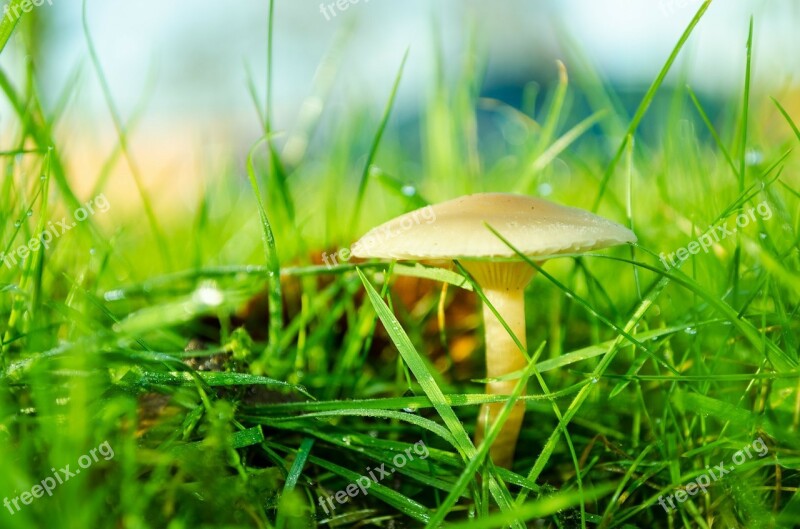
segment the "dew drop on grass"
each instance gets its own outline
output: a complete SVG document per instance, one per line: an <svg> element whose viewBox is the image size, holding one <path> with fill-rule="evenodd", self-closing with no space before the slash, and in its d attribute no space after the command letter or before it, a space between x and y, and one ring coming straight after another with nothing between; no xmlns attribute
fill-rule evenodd
<svg viewBox="0 0 800 529"><path fill-rule="evenodd" d="M416 195L417 191L415 187L410 185L404 185L401 189L401 191L404 196L411 197L415 195Z"/></svg>
<svg viewBox="0 0 800 529"><path fill-rule="evenodd" d="M115 301L120 300L125 298L124 291L120 290L112 290L104 293L104 299L107 301Z"/></svg>
<svg viewBox="0 0 800 529"><path fill-rule="evenodd" d="M96 254L96 250L93 246L89 251L90 255L94 255Z"/></svg>
<svg viewBox="0 0 800 529"><path fill-rule="evenodd" d="M537 189L540 196L549 196L552 192L552 185L546 182L540 183Z"/></svg>
<svg viewBox="0 0 800 529"><path fill-rule="evenodd" d="M350 446L351 444L351 440L350 436L344 436L342 439L342 441L345 445Z"/></svg>
<svg viewBox="0 0 800 529"><path fill-rule="evenodd" d="M688 327L683 331L688 334L693 335L697 334L697 330L695 328L691 327Z"/></svg>
<svg viewBox="0 0 800 529"><path fill-rule="evenodd" d="M224 300L224 295L214 284L206 284L199 287L195 292L193 297L196 302L211 307L215 307L221 305Z"/></svg>
<svg viewBox="0 0 800 529"><path fill-rule="evenodd" d="M32 210L28 210L27 212L27 216L30 217L33 215L33 211Z"/></svg>
<svg viewBox="0 0 800 529"><path fill-rule="evenodd" d="M759 238L761 238L763 240L767 238L767 234L763 232L760 232L759 234Z"/></svg>
<svg viewBox="0 0 800 529"><path fill-rule="evenodd" d="M20 227L21 225L21 221L17 220L16 222L15 220L14 226L16 227Z"/></svg>
<svg viewBox="0 0 800 529"><path fill-rule="evenodd" d="M599 383L598 382L599 379L596 377L592 377L591 382L593 384Z"/></svg>
<svg viewBox="0 0 800 529"><path fill-rule="evenodd" d="M40 178L40 180L44 181L45 179L46 181L46 175L41 175Z"/></svg>
<svg viewBox="0 0 800 529"><path fill-rule="evenodd" d="M760 151L756 150L748 150L745 155L745 161L747 165L752 166L761 164L763 161L763 155Z"/></svg>

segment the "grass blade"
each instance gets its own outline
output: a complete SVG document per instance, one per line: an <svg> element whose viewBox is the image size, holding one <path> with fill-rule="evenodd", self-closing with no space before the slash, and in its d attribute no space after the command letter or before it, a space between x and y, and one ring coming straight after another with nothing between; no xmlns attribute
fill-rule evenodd
<svg viewBox="0 0 800 529"><path fill-rule="evenodd" d="M681 36L658 75L649 88L639 105L630 123L623 139L602 177L597 195L593 204L592 211L596 213L611 177L623 155L628 141L633 135L650 106L655 96L683 47L713 0L705 0Z"/></svg>
<svg viewBox="0 0 800 529"><path fill-rule="evenodd" d="M356 195L356 199L350 223L350 232L354 233L357 228L361 208L366 190L367 182L370 170L392 111L409 51L408 48L404 54L380 123L372 142L359 182Z"/></svg>

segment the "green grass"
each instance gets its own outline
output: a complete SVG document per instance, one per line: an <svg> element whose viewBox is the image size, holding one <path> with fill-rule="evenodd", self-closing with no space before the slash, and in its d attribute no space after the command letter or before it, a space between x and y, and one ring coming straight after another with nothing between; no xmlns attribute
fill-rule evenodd
<svg viewBox="0 0 800 529"><path fill-rule="evenodd" d="M751 78L751 50L759 39L751 24L731 46L747 46L740 96L711 113L689 84L672 90L662 84L709 3L705 2L630 116L577 49L564 57L554 89L527 88L523 109L480 98L481 46L473 31L461 68L446 79L441 56L420 116L419 159L410 164L393 105L406 57L382 109L367 109L355 100L339 114L304 122L301 133L327 139L321 147L287 154L284 137L274 131L269 87L250 77L248 87L264 130L244 161L222 161L223 176L203 175L197 207L189 216L159 212L145 188L138 184L141 215L126 216L113 205L12 266L0 265L0 501L18 496L107 441L114 457L103 458L13 515L0 505L0 528L436 527L671 528L800 526L800 357L800 163L796 154L800 133L789 101L761 92ZM499 398L484 394L477 293L460 270L408 264L342 262L330 268L320 264L320 254L351 245L367 229L399 213L472 191L511 191L536 194L542 183L552 187L552 200L589 209L633 227L639 243L594 255L528 263L539 271L527 293L529 363L514 394L528 409L513 470L495 468L471 438L478 408ZM99 78L119 142L95 180L95 195L79 197L68 174L61 117L79 84L69 84L56 111L43 110L34 60L21 72L0 72L0 87L15 113L1 152L0 251L7 254L111 186L110 169L124 162L138 180L134 127L119 115L93 46L88 70ZM747 226L667 271L659 257L686 247L711 227L734 227L736 216L766 201L773 215L753 215ZM331 512L326 499L404 453L409 462ZM723 462L733 470L668 513L658 503ZM477 110L513 130L521 142L480 143ZM342 48L334 48L311 94L325 98ZM768 452L731 464L739 450L761 438ZM25 18L16 29L30 43L34 28ZM5 19L0 26L0 43L6 42L15 25ZM570 113L580 99L589 107L582 117ZM281 45L270 33L268 52Z"/></svg>

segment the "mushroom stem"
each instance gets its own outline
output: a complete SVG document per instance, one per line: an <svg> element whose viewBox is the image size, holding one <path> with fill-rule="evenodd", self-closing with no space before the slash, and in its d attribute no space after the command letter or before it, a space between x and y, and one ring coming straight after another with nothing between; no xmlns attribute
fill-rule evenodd
<svg viewBox="0 0 800 529"><path fill-rule="evenodd" d="M526 327L524 301L524 290L536 271L525 263L517 262L491 262L473 261L463 263L483 291L484 295L522 345L526 349ZM522 369L527 365L525 357L509 333L488 305L484 304L483 311L487 374L488 379L498 378ZM491 458L498 467L511 468L515 449L525 410L525 402L517 401L490 449ZM485 404L481 407L475 434L475 443L479 444L483 439L488 428L494 423L505 403L498 402ZM491 381L486 384L486 393L492 395L510 395L519 380L514 378L509 380Z"/></svg>

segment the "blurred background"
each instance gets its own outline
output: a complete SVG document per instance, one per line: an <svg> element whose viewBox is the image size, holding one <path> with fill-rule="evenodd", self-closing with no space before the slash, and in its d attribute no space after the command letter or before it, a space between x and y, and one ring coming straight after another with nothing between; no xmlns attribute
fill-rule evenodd
<svg viewBox="0 0 800 529"><path fill-rule="evenodd" d="M0 440L0 498L12 497L107 438L118 455L106 474L70 485L13 518L14 527L148 527L147 519L160 527L232 527L235 519L253 516L252 526L307 527L279 522L351 480L324 461L363 472L363 447L397 450L396 440L420 440L419 423L390 424L362 410L359 399L423 395L386 330L404 329L415 349L431 360L430 375L446 394L479 393L484 366L477 295L441 285L442 269L428 269L428 278L400 277L366 266L368 281L383 287L399 324L378 325L360 279L347 267L329 271L320 258L349 247L367 230L405 211L471 192L512 191L587 209L632 228L640 242L595 256L549 260L527 293L527 344L547 343L540 360L552 363L540 383L543 392L574 400L533 399L517 469L539 468L536 481L568 492L622 479L585 513L619 513L615 526L679 527L655 502L764 433L771 456L739 470L683 514L685 527L779 527L773 516L796 517L799 496L798 315L800 311L800 164L796 123L800 123L800 4L795 0L713 0L682 48L681 37L705 2L694 0L393 0L290 0L260 1L88 0L84 17L81 0L38 0L0 56L0 161L0 252L17 252L0 270L0 362L11 360L7 390L0 375ZM690 258L668 282L658 255L684 251L712 225L722 227L759 202L771 210ZM46 224L65 217L102 193L107 206L37 253L30 246ZM316 401L271 392L248 411L252 373L303 386ZM429 506L438 505L452 481L432 485L426 473L397 489ZM317 441L305 477L278 491L296 449L309 451L307 432ZM397 502L377 507L377 490L352 510L393 525ZM213 394L182 375L187 366L226 375ZM332 400L338 412L349 399L348 417L286 416L313 411L320 400ZM566 430L558 422L571 415L571 443L550 444ZM463 405L457 415L470 429L479 410ZM434 477L454 478L448 454ZM481 501L457 516L494 512ZM752 78L745 81L752 20ZM201 442L203 456L173 447ZM638 337L634 348L620 338L623 327ZM233 433L249 432L249 445L233 444ZM435 420L433 409L403 409Z"/></svg>
<svg viewBox="0 0 800 529"><path fill-rule="evenodd" d="M271 97L273 138L288 167L303 159L313 167L318 153L339 141L355 143L362 164L406 50L408 55L385 143L399 143L405 156L392 166L393 177L411 185L433 166L420 163L426 141L423 114L437 83L456 86L473 77L481 101L525 110L527 94L541 106L559 78L558 61L563 61L573 90L565 113L573 124L598 108L580 88L602 84L619 97L617 109L632 113L702 2L698 0L564 0L444 1L325 0L276 1ZM242 0L235 4L198 0L88 1L86 19L114 104L126 128L130 148L157 210L165 216L193 211L208 178L236 174L245 183L244 161L247 151L264 132L258 110L267 100L267 2ZM22 42L12 42L2 62L19 73L30 58L42 81L39 88L46 107L55 108L66 99L56 130L78 193L89 194L102 171L108 170L106 190L118 211L135 214L141 206L131 198L136 191L128 163L106 163L118 144L108 104L89 56L80 1L57 0L36 8L34 57L24 56ZM665 82L667 89L686 83L698 94L713 120L725 101L741 99L748 23L754 15L753 93L775 95L790 109L799 107L794 96L800 70L799 40L800 4L791 0L725 0L712 3ZM479 105L477 133L481 155L491 162L501 160L508 145L523 142L519 130ZM585 137L599 137L610 157L625 129L594 128ZM343 181L357 182L361 168L355 159L340 176ZM658 136L661 124L645 121L639 133ZM342 130L354 115L361 115L364 130ZM753 98L757 105L770 105L768 98ZM0 120L10 117L8 108L2 108Z"/></svg>

